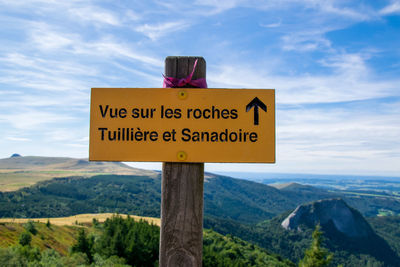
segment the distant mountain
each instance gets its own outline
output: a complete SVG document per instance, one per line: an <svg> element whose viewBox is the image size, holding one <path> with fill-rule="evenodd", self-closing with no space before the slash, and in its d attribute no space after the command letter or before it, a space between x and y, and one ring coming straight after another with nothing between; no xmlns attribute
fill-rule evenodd
<svg viewBox="0 0 400 267"><path fill-rule="evenodd" d="M369 237L374 234L373 230L368 223L358 211L350 207L341 199L327 199L325 200L320 200L312 203L299 205L282 223L282 227L288 230L296 230L301 231L302 227L314 228L317 224L321 225L322 229L328 229L333 232L329 235L336 235L338 232L348 237Z"/></svg>
<svg viewBox="0 0 400 267"><path fill-rule="evenodd" d="M300 205L282 221L281 226L285 229L297 232L310 231L315 228L319 223L326 239L326 246L337 254L342 258L347 254L356 255L359 257L362 255L368 255L372 257L377 261L384 263L387 266L400 266L400 258L383 238L377 235L370 225L360 213L360 212L346 204L342 199L328 199Z"/></svg>
<svg viewBox="0 0 400 267"><path fill-rule="evenodd" d="M297 262L304 257L304 251L311 245L311 236L316 224L321 223L324 240L322 246L334 253L333 266L340 264L353 267L366 266L400 266L400 249L397 238L390 235L400 233L398 226L400 219L395 220L387 227L389 231L380 223L382 220L375 220L375 225L379 227L379 236L358 211L347 205L343 200L335 199L314 202L300 206L293 212L287 212L255 225L247 225L233 220L218 218L205 218L204 227L212 229L222 234L231 234L258 245L272 252Z"/></svg>
<svg viewBox="0 0 400 267"><path fill-rule="evenodd" d="M17 190L21 188L33 185L41 181L50 180L56 177L70 177L74 176L85 177L90 177L95 175L104 174L137 175L142 175L154 178L158 176L158 172L133 168L123 163L117 162L90 162L86 159L78 159L62 157L49 157L27 156L13 156L9 158L0 159L0 192L13 191Z"/></svg>
<svg viewBox="0 0 400 267"><path fill-rule="evenodd" d="M86 159L79 159L63 157L50 157L28 156L22 156L15 154L9 158L0 159L0 170L7 171L59 171L72 171L104 173L117 174L143 175L156 176L156 172L152 171L133 168L123 163L117 162L90 162Z"/></svg>

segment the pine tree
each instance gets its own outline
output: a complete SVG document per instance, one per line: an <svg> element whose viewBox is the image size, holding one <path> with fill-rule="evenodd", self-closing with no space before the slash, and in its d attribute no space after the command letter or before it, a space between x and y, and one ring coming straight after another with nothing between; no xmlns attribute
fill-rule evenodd
<svg viewBox="0 0 400 267"><path fill-rule="evenodd" d="M299 262L299 267L321 267L328 266L332 260L333 256L333 254L329 252L325 249L321 247L322 237L322 233L320 230L320 225L317 225L316 228L312 234L312 243L309 249L306 249L304 258Z"/></svg>
<svg viewBox="0 0 400 267"><path fill-rule="evenodd" d="M51 224L49 218L46 223L46 227L49 228L51 228Z"/></svg>
<svg viewBox="0 0 400 267"><path fill-rule="evenodd" d="M25 231L20 235L19 239L19 243L23 246L29 246L31 242L32 238L30 232L26 231Z"/></svg>
<svg viewBox="0 0 400 267"><path fill-rule="evenodd" d="M81 252L86 254L90 262L94 261L93 260L93 253L92 255L93 243L94 242L93 238L88 238L84 229L82 227L79 231L78 235L77 242L76 244L72 246L72 252Z"/></svg>
<svg viewBox="0 0 400 267"><path fill-rule="evenodd" d="M24 227L26 230L27 231L34 235L38 234L37 233L37 230L33 221L29 220L24 226Z"/></svg>

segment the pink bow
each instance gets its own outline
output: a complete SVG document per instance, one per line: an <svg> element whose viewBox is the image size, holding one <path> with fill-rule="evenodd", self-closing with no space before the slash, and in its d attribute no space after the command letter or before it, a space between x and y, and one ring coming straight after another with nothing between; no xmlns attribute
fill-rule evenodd
<svg viewBox="0 0 400 267"><path fill-rule="evenodd" d="M194 65L192 72L185 78L181 78L181 79L171 77L167 77L163 75L164 78L163 83L163 88L179 88L188 85L192 86L196 88L207 88L206 78L201 78L193 80L192 79L197 63L198 59L196 59Z"/></svg>

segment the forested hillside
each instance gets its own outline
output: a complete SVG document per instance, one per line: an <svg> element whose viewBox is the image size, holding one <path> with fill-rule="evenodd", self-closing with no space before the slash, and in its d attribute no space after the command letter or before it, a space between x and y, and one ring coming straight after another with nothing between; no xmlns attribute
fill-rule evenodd
<svg viewBox="0 0 400 267"><path fill-rule="evenodd" d="M75 177L59 178L40 182L33 186L24 188L13 192L0 192L0 217L23 218L68 216L81 213L93 213L116 212L146 216L159 217L161 182L160 176L153 178L146 176L118 175L98 175L90 178ZM301 204L311 201L341 196L350 205L359 210L365 215L378 214L380 209L390 206L392 210L400 209L400 204L398 200L379 198L345 196L320 189L310 188L298 188L290 190L280 190L270 186L249 181L214 175L209 174L204 184L204 201L205 215L214 216L221 218L231 219L245 223L256 223L270 218L292 209Z"/></svg>
<svg viewBox="0 0 400 267"><path fill-rule="evenodd" d="M283 187L279 189L270 186L248 181L222 176L207 174L204 186L205 227L225 235L230 234L297 262L304 256L304 252L311 242L311 234L314 228L310 226L301 232L287 231L280 225L287 215L298 206L306 202L338 196L338 194L308 186L294 185ZM161 181L160 176L154 178L146 176L120 175L98 175L90 178L76 177L57 178L52 180L40 182L33 186L21 189L17 191L0 193L0 217L18 218L51 217L68 216L80 213L88 213L117 212L125 214L135 214L143 216L159 217L160 207L160 195ZM324 244L335 253L334 263L344 263L350 266L358 266L368 263L396 263L398 257L390 250L395 250L399 242L393 239L388 240L391 234L377 231L379 235L375 235L367 242L360 240L354 242L338 235L328 236ZM351 196L344 199L350 206L355 203L369 213L377 210L388 204L393 205L397 203L392 199L377 198L358 196ZM377 243L382 251L374 252L370 242Z"/></svg>
<svg viewBox="0 0 400 267"><path fill-rule="evenodd" d="M348 237L328 227L322 229L324 238L323 246L327 248L334 253L333 262L334 265L341 264L354 267L371 265L369 266L399 266L400 246L400 231L399 229L400 217L387 218L371 218L369 219L376 234L363 238ZM278 254L295 262L297 262L304 257L304 252L311 242L311 235L314 228L303 225L302 231L287 231L280 225L291 212L286 212L274 218L255 225L248 225L227 219L213 218L209 217L205 218L204 227L223 234L231 234L258 245L274 253Z"/></svg>
<svg viewBox="0 0 400 267"><path fill-rule="evenodd" d="M6 248L0 248L0 263L4 266L26 266L30 264L34 266L138 266L156 266L158 262L159 238L159 227L143 221L136 221L130 217L125 219L119 216L114 216L101 224L94 220L90 226L61 227L48 224L31 222L24 225L20 225L13 223L6 223L0 226L1 231L0 241L12 231L15 236L8 241L13 243ZM225 236L207 229L204 233L203 250L203 266L214 266L218 267L233 266L265 266L286 267L295 266L293 263L278 256L270 254L264 249L233 236ZM70 238L68 244L71 249L65 250L66 245L61 247L54 242L49 232L60 240ZM21 237L30 236L26 241Z"/></svg>

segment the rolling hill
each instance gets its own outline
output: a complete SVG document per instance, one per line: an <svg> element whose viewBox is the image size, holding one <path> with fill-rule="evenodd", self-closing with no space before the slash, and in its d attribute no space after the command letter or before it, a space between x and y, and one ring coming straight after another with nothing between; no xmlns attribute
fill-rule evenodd
<svg viewBox="0 0 400 267"><path fill-rule="evenodd" d="M17 174L24 173L32 179L38 173L45 173L55 175L62 174L66 177L40 181L29 187L25 187L12 192L0 192L0 218L30 218L72 216L81 213L116 213L137 214L143 216L159 217L160 207L161 175L155 171L148 174L119 163L90 163L84 160L63 158L17 157L14 159L1 160L4 165L2 170ZM206 173L204 187L204 205L205 219L204 226L223 234L232 234L296 261L302 257L305 248L309 246L311 234L314 222L305 227L302 232L287 231L280 224L297 206L312 202L304 206L313 208L302 208L306 211L315 209L318 200L342 197L348 205L360 210L363 215L375 214L376 210L391 204L391 209L399 208L397 200L358 195L347 195L294 183L274 187L246 180L242 180L210 173ZM373 245L365 240L353 243L336 232L328 237L327 246L338 254L338 258L349 259L353 267L368 264L378 264L386 260L378 255L387 255L389 263L396 262L396 256L387 252L388 245L376 234L369 236L372 241L384 248L384 252L376 255L371 252ZM105 174L107 172L122 172L137 171L139 175L127 175ZM369 248L358 249L357 246L370 244ZM387 239L388 233L378 232ZM397 246L398 241L393 241L390 246ZM329 229L329 222L324 230Z"/></svg>
<svg viewBox="0 0 400 267"><path fill-rule="evenodd" d="M0 159L0 191L14 191L20 188L33 185L40 181L49 180L56 177L68 177L72 176L89 177L101 174L139 175L143 175L154 178L158 175L157 172L133 168L123 163L117 162L90 162L86 159L80 159L61 157L56 157L20 156L15 154L9 158Z"/></svg>
<svg viewBox="0 0 400 267"><path fill-rule="evenodd" d="M24 267L29 263L38 266L124 266L127 265L115 264L116 256L132 266L157 266L158 253L159 227L136 219L132 220L132 215L129 219L114 215L110 218L107 214L107 222L94 224L90 222L83 225L52 225L47 226L45 223L31 222L36 232L31 234L32 240L29 246L22 247L17 244L21 234L27 231L24 224L12 222L0 222L0 262L5 266L20 266L14 262L22 262ZM294 267L293 263L277 255L272 254L262 248L233 236L225 236L210 230L205 230L203 234L203 266L261 266ZM71 251L81 252L85 247L76 246L82 239L81 231L83 228L88 242L92 244L91 253L93 264L87 263L88 257L78 264ZM90 215L78 215L78 217L90 219ZM106 264L107 258L115 262ZM50 251L57 251L62 257ZM65 223L69 224L69 219L65 218ZM50 218L51 222L58 218ZM36 251L39 247L39 256ZM98 218L98 214L92 218ZM77 255L78 259L83 255ZM51 260L49 265L49 257Z"/></svg>

